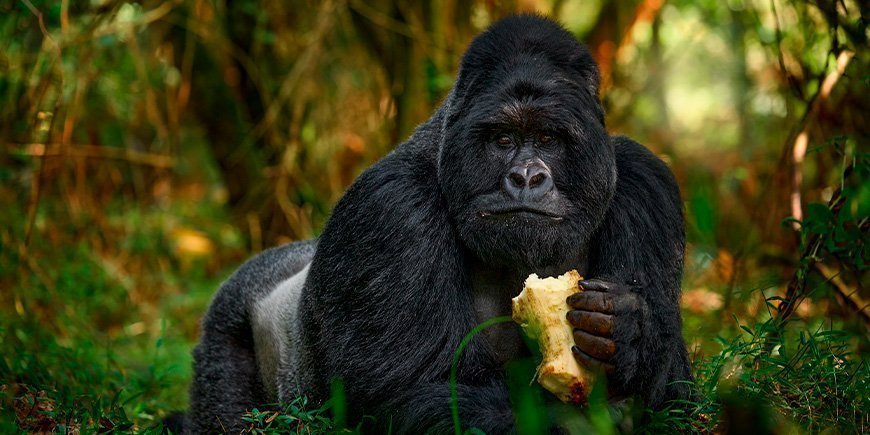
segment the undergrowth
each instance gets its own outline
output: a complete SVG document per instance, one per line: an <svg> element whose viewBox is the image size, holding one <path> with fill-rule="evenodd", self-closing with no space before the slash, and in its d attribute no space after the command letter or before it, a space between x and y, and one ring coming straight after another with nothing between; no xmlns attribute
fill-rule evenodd
<svg viewBox="0 0 870 435"><path fill-rule="evenodd" d="M102 259L83 244L73 250L55 250L38 240L33 247L39 254L39 265L24 265L18 252L4 244L0 257L2 284L11 288L0 312L0 334L3 338L0 359L0 432L159 432L162 417L187 407L186 389L191 375L190 351L198 334L196 325L216 286L239 259L233 257L212 273L190 273L194 267L173 257L169 232L164 225L137 226L127 240L138 241L138 252L124 259L126 267L141 262L142 273L159 274L166 284L160 297L141 295ZM594 390L588 406L580 411L548 403L535 383L530 385L534 364L510 372L516 379L509 379L522 433L534 433L544 426L524 423L558 421L575 432L609 433L720 432L750 420L755 433L863 433L870 427L866 410L870 408L870 372L861 352L867 345L866 338L839 330L839 323L826 319L798 319L781 326L771 317L742 322L733 317L722 324L722 334L712 340L719 350L694 358L695 397L658 413L630 406L609 404L601 387ZM300 397L288 404L254 409L244 417L252 434L333 432L344 426L340 397L319 408ZM140 258L153 258L156 251L171 257L167 267L156 267ZM709 323L718 313L702 315L687 312L684 316ZM40 272L17 277L19 270L35 270Z"/></svg>

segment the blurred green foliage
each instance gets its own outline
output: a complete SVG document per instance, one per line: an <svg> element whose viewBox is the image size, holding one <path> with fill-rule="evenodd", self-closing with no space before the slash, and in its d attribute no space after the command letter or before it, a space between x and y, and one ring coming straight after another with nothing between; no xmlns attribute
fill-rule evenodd
<svg viewBox="0 0 870 435"><path fill-rule="evenodd" d="M0 432L147 431L173 410L184 409L198 323L216 286L247 256L272 245L316 236L336 200L359 172L387 152L430 115L451 87L462 51L473 36L501 16L532 10L557 18L588 45L601 66L609 129L644 142L670 165L683 188L689 240L684 281L684 334L691 349L697 378L696 400L656 413L630 406L610 407L600 386L584 411L563 407L546 410L575 431L833 433L865 432L868 425L868 279L868 108L867 6L858 1L512 0L488 1L337 0L317 1L211 0L73 1L0 0L0 202L0 268ZM331 403L320 409L303 399L252 410L245 418L255 433L330 431L343 425ZM535 431L542 401L519 364L513 382L524 431Z"/></svg>

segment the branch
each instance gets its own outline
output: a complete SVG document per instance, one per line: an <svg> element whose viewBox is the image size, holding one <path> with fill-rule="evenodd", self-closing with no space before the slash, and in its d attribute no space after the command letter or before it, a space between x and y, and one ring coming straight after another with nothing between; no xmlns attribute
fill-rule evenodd
<svg viewBox="0 0 870 435"><path fill-rule="evenodd" d="M626 50L632 46L634 29L640 24L653 21L664 4L664 0L643 0L637 5L629 22L619 33L617 44L610 38L604 37L605 39L592 47L593 55L599 66L601 81L599 86L601 95L605 94L612 84L616 62L625 55ZM605 14L602 18L607 19L612 18ZM603 21L599 20L598 27Z"/></svg>
<svg viewBox="0 0 870 435"><path fill-rule="evenodd" d="M54 125L55 115L59 110L65 82L65 74L61 64L63 55L61 45L52 38L45 25L43 13L32 4L30 0L21 0L25 5L38 20L40 30L46 40L50 42L54 49L56 57L52 60L51 69L57 68L58 80L57 87L60 91L55 98L54 104L43 140L50 138ZM41 198L42 186L45 175L45 161L41 159L37 167L36 173L33 178L27 212L27 221L25 229L25 235L20 254L22 258L27 258L27 247L29 246ZM47 79L43 77L43 82Z"/></svg>
<svg viewBox="0 0 870 435"><path fill-rule="evenodd" d="M817 255L823 244L824 240L820 234L814 234L809 238L801 255L799 263L800 265L790 280L787 286L786 294L782 301L777 308L777 317L780 322L785 322L793 313L804 297L804 289L806 285L807 275L810 269L815 266L818 259ZM838 187L827 204L836 220L836 218L845 203L845 197L842 196L842 187ZM848 166L843 174L843 179L847 179L852 170L852 166Z"/></svg>
<svg viewBox="0 0 870 435"><path fill-rule="evenodd" d="M840 277L840 271L836 271L821 263L815 263L814 267L826 280L832 284L835 296L842 306L847 309L852 311L862 319L866 328L870 330L870 313L868 313L868 303L857 294L857 290L850 289Z"/></svg>
<svg viewBox="0 0 870 435"><path fill-rule="evenodd" d="M113 148L95 145L72 145L31 143L33 144L7 144L7 153L13 155L42 158L49 157L65 156L87 158L122 160L130 163L160 168L172 168L175 163L170 156L142 152L120 148Z"/></svg>
<svg viewBox="0 0 870 435"><path fill-rule="evenodd" d="M246 136L242 141L243 147L259 140L279 116L284 103L292 96L300 81L312 66L316 64L317 58L321 53L321 47L328 32L333 27L334 13L338 8L332 0L324 2L318 14L316 24L311 33L306 37L308 46L297 59L292 68L286 76L279 89L277 97L268 106L262 119Z"/></svg>
<svg viewBox="0 0 870 435"><path fill-rule="evenodd" d="M407 37L411 39L417 39L427 45L433 45L432 41L427 38L425 31L413 27L409 24L395 19L360 0L350 0L349 7L376 25L390 31Z"/></svg>
<svg viewBox="0 0 870 435"><path fill-rule="evenodd" d="M46 39L54 45L54 46L60 56L60 45L52 38L45 25L44 21L44 17L43 13L32 4L30 0L22 0L26 7L30 10L33 15L37 17L38 22L41 32Z"/></svg>
<svg viewBox="0 0 870 435"><path fill-rule="evenodd" d="M782 48L783 35L781 30L780 21L775 2L775 0L770 0L770 4L774 20L775 28L776 50L777 58L779 66L789 86L795 94L801 98L804 98L804 92L797 82L794 76L789 71L785 64Z"/></svg>
<svg viewBox="0 0 870 435"><path fill-rule="evenodd" d="M618 60L624 55L633 42L634 29L640 24L652 22L660 11L664 4L664 0L646 0L639 4L636 8L628 26L624 29L619 42L614 59Z"/></svg>
<svg viewBox="0 0 870 435"><path fill-rule="evenodd" d="M828 99L835 85L844 72L849 63L854 56L854 52L844 51L838 56L836 69L826 76L814 98L810 101L810 105L801 122L802 127L792 145L792 188L790 198L792 216L798 220L802 220L801 192L802 176L801 168L805 157L809 141L809 120L815 117L820 108ZM794 230L799 230L799 224L795 222L791 224Z"/></svg>
<svg viewBox="0 0 870 435"><path fill-rule="evenodd" d="M136 20L124 21L116 20L98 29L92 33L90 37L94 39L117 33L128 31L135 33L136 29L145 27L165 17L175 8L178 3L177 1L167 1L154 8L144 12Z"/></svg>

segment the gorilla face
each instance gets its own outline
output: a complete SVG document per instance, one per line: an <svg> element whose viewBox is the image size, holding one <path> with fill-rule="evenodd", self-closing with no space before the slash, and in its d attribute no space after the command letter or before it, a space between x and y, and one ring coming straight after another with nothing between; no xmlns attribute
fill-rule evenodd
<svg viewBox="0 0 870 435"><path fill-rule="evenodd" d="M439 180L452 220L464 245L484 262L497 266L541 268L562 265L578 258L595 229L600 224L615 190L616 176L614 153L603 124L603 113L597 98L597 70L594 84L586 76L561 68L548 60L520 54L474 77L460 77L445 123L444 138L439 155ZM465 57L474 57L474 46Z"/></svg>

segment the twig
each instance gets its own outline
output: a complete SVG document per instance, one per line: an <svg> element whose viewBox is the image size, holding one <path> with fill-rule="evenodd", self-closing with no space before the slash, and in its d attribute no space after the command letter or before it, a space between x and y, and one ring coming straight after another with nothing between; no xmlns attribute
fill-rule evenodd
<svg viewBox="0 0 870 435"><path fill-rule="evenodd" d="M278 95L268 107L263 118L246 136L242 142L243 146L238 149L248 149L244 146L258 141L278 117L285 101L291 97L303 75L315 61L327 32L331 27L336 6L332 1L326 1L319 13L315 27L308 38L308 47L299 57L279 88Z"/></svg>
<svg viewBox="0 0 870 435"><path fill-rule="evenodd" d="M240 47L219 32L214 31L215 24L201 22L198 17L189 16L187 20L183 21L177 19L172 16L166 18L165 22L179 27L193 34L207 46L215 46L218 51L222 51L227 53L230 59L238 63L245 72L257 92L258 96L264 105L271 104L272 96L271 92L266 90L265 80L260 73L256 62Z"/></svg>
<svg viewBox="0 0 870 435"><path fill-rule="evenodd" d="M262 231L261 224L257 215L255 212L249 212L246 216L249 228L252 251L255 252L259 252L263 250L262 241Z"/></svg>
<svg viewBox="0 0 870 435"><path fill-rule="evenodd" d="M616 50L616 54L613 59L618 59L622 58L633 42L634 29L640 24L653 21L659 13L664 4L664 0L646 0L635 9L634 14L629 24L624 30L620 39L620 43Z"/></svg>
<svg viewBox="0 0 870 435"><path fill-rule="evenodd" d="M7 144L7 153L14 155L43 158L48 157L63 156L104 159L123 160L131 163L159 168L172 168L175 163L170 156L142 152L121 148L113 148L95 145L65 145L64 149L61 144Z"/></svg>
<svg viewBox="0 0 870 435"><path fill-rule="evenodd" d="M814 268L831 284L837 298L843 307L855 312L863 321L866 328L870 329L870 313L868 313L868 305L856 293L856 291L849 288L840 276L841 272L833 270L829 267L821 263L815 263Z"/></svg>
<svg viewBox="0 0 870 435"><path fill-rule="evenodd" d="M426 45L434 45L430 38L426 37L425 31L416 29L409 24L395 19L384 13L379 11L362 1L358 0L350 0L349 7L373 23L385 29L412 39L416 39L422 42Z"/></svg>
<svg viewBox="0 0 870 435"><path fill-rule="evenodd" d="M61 5L61 13L60 17L61 27L61 33L65 38L69 31L69 0L62 0Z"/></svg>
<svg viewBox="0 0 870 435"><path fill-rule="evenodd" d="M595 50L594 55L598 63L601 77L599 87L603 96L613 83L613 77L615 69L615 64L625 53L634 42L633 37L634 29L640 24L653 21L660 11L664 3L664 0L645 0L636 7L629 23L622 29L617 46L613 47L613 41L608 40L602 41Z"/></svg>
<svg viewBox="0 0 870 435"><path fill-rule="evenodd" d="M799 221L803 219L801 202L802 166L806 153L809 141L809 124L808 120L815 116L819 109L829 97L833 88L854 56L854 52L844 51L838 56L836 69L826 76L821 85L816 97L811 101L809 109L805 114L801 124L802 128L796 137L792 146L792 186L790 200L792 216ZM792 222L793 229L798 230L800 225L796 222Z"/></svg>
<svg viewBox="0 0 870 435"><path fill-rule="evenodd" d="M27 249L30 243L33 230L35 223L37 211L40 203L43 180L45 173L45 160L41 159L31 185L31 192L28 206L24 242L21 246L20 257L27 257ZM50 42L54 47L56 53L56 57L53 61L52 67L62 62L62 49L59 43L55 41L45 27L44 18L43 14L28 0L21 0L31 12L37 18L41 32L46 40ZM63 87L65 82L62 65L57 69L59 80L58 87L60 91L56 97L53 110L50 114L51 118L48 122L45 138L50 138L51 133L56 115L59 109L62 96Z"/></svg>
<svg viewBox="0 0 870 435"><path fill-rule="evenodd" d="M165 17L172 11L179 2L177 1L168 1L163 3L159 6L144 12L136 20L122 21L117 20L102 27L97 29L91 34L91 38L95 39L112 34L122 32L134 27L144 27Z"/></svg>
<svg viewBox="0 0 870 435"><path fill-rule="evenodd" d="M145 112L147 117L154 126L157 132L157 136L164 145L169 137L169 130L158 106L158 100L153 88L149 86L144 86L145 94ZM138 79L144 84L148 84L148 67L146 66L143 54L137 38L132 37L127 40L127 45L131 48L133 62Z"/></svg>
<svg viewBox="0 0 870 435"><path fill-rule="evenodd" d="M59 44L52 38L45 25L44 20L44 15L28 0L21 0L25 5L37 18L41 32L45 38L51 42L58 50L58 54L60 54L59 49Z"/></svg>
<svg viewBox="0 0 870 435"><path fill-rule="evenodd" d="M809 269L815 265L818 259L817 254L823 245L824 241L820 234L813 234L807 242L804 249L801 254L800 261L800 265L790 280L787 286L786 294L777 309L777 318L782 324L792 315L794 311L803 299L804 290ZM838 187L827 204L835 218L845 203L845 197L842 196L842 187ZM852 170L852 166L848 166L844 171L844 179L848 177Z"/></svg>
<svg viewBox="0 0 870 435"><path fill-rule="evenodd" d="M777 58L779 66L789 86L795 94L802 98L804 96L802 88L796 83L794 76L790 73L785 64L782 48L783 37L780 22L779 15L775 4L775 0L770 0L770 4L775 26L775 34Z"/></svg>

